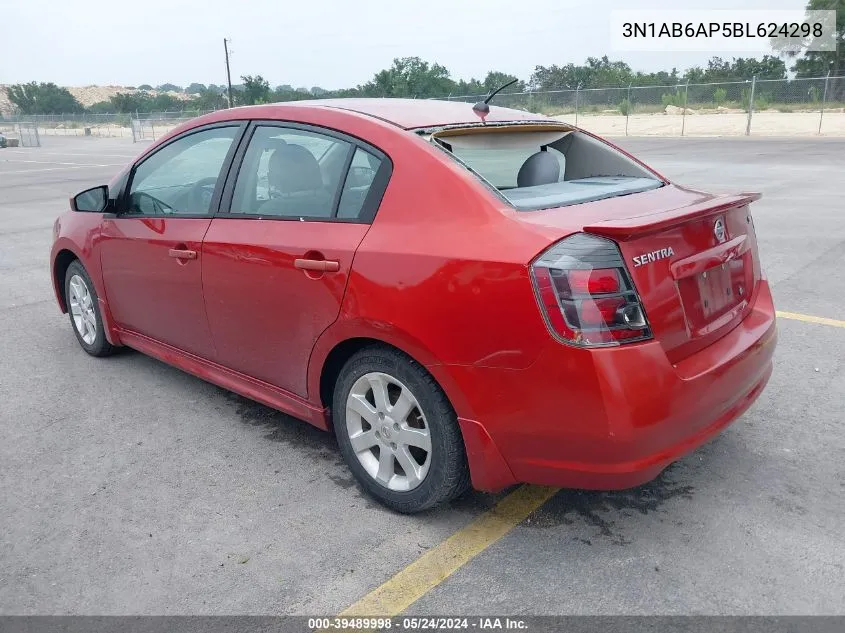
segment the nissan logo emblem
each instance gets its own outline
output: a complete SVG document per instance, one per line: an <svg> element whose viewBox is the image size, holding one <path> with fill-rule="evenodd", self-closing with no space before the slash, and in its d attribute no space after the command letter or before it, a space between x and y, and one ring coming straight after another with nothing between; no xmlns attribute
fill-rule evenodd
<svg viewBox="0 0 845 633"><path fill-rule="evenodd" d="M721 243L725 241L726 234L725 233L725 228L723 220L720 218L715 221L714 227L714 235L717 241L717 243Z"/></svg>

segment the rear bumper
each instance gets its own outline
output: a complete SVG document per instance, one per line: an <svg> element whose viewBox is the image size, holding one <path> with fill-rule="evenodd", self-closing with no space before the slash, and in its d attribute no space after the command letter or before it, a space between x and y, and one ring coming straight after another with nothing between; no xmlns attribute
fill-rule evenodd
<svg viewBox="0 0 845 633"><path fill-rule="evenodd" d="M551 344L529 368L520 371L475 367L449 367L473 411L462 419L475 488L494 491L512 483L522 482L585 489L624 489L647 482L676 460L712 438L744 412L759 396L772 373L772 359L777 337L775 314L768 283L761 281L753 309L734 330L705 349L673 365L657 341L606 349L586 350Z"/></svg>

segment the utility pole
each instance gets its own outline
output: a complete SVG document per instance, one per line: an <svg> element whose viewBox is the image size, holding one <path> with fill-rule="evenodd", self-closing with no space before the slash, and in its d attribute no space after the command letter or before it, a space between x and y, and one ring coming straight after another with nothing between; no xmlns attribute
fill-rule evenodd
<svg viewBox="0 0 845 633"><path fill-rule="evenodd" d="M751 85L750 95L748 105L748 110L747 123L745 135L748 136L750 135L751 125L754 107L754 103L756 82L756 75L752 76Z"/></svg>
<svg viewBox="0 0 845 633"><path fill-rule="evenodd" d="M223 40L224 44L224 48L225 56L227 77L228 93L228 104L230 108L233 107L233 96L231 79L229 59L228 41L225 37Z"/></svg>
<svg viewBox="0 0 845 633"><path fill-rule="evenodd" d="M831 70L829 70L825 81L823 93L820 110L820 117L819 121L818 134L821 134L823 116L828 90L828 85L830 80Z"/></svg>

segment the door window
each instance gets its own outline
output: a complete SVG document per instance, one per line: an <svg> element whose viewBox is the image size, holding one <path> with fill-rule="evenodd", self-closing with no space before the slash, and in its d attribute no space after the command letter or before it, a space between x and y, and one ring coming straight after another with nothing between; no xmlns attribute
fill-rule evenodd
<svg viewBox="0 0 845 633"><path fill-rule="evenodd" d="M341 184L348 157L353 148L350 142L310 131L269 126L259 126L254 132L239 172L234 192L231 212L252 215L327 219L333 216L336 196Z"/></svg>
<svg viewBox="0 0 845 633"><path fill-rule="evenodd" d="M346 178L339 204L337 217L349 219L359 218L375 178L381 166L382 161L371 153L357 147Z"/></svg>
<svg viewBox="0 0 845 633"><path fill-rule="evenodd" d="M274 217L328 219L335 217L338 200L347 172L350 158L355 148L352 143L339 138L306 130L269 126L258 126L254 132L237 177L231 208L231 213Z"/></svg>
<svg viewBox="0 0 845 633"><path fill-rule="evenodd" d="M228 153L239 131L239 126L211 128L185 136L167 145L146 159L135 169L129 191L127 213L137 215L206 215L210 213L213 194Z"/></svg>

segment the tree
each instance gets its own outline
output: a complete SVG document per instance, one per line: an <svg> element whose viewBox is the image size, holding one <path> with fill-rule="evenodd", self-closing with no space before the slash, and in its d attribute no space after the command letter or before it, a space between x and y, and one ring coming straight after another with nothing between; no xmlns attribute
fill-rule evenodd
<svg viewBox="0 0 845 633"><path fill-rule="evenodd" d="M192 106L200 110L214 110L226 108L227 101L222 90L215 86L211 86L198 92L191 102Z"/></svg>
<svg viewBox="0 0 845 633"><path fill-rule="evenodd" d="M708 83L747 80L756 75L758 79L786 79L786 65L780 58L770 55L764 55L762 59L752 58L734 58L730 61L724 60L720 57L714 57L709 60L706 68L694 67L688 70L684 77L692 83Z"/></svg>
<svg viewBox="0 0 845 633"><path fill-rule="evenodd" d="M157 86L156 90L164 92L181 92L182 88L181 87L171 83L167 83Z"/></svg>
<svg viewBox="0 0 845 633"><path fill-rule="evenodd" d="M295 89L290 85L279 85L270 93L269 100L275 102L294 101L307 99L311 97L310 92Z"/></svg>
<svg viewBox="0 0 845 633"><path fill-rule="evenodd" d="M766 55L760 60L753 58L737 58L733 60L732 69L735 78L748 78L756 75L758 79L785 79L787 76L787 70L786 65L783 60L775 56L770 55Z"/></svg>
<svg viewBox="0 0 845 633"><path fill-rule="evenodd" d="M109 98L109 102L111 105L111 112L123 113L140 112L148 112L154 109L152 106L152 97L148 94L142 92L140 93L118 93Z"/></svg>
<svg viewBox="0 0 845 633"><path fill-rule="evenodd" d="M826 76L828 72L837 77L845 75L845 0L809 0L805 10L836 10L836 21L835 34L837 46L835 51L808 51L795 62L791 69L795 72L797 77L817 77Z"/></svg>
<svg viewBox="0 0 845 633"><path fill-rule="evenodd" d="M110 100L94 103L86 108L88 112L97 114L100 113L114 113L115 109L112 104Z"/></svg>
<svg viewBox="0 0 845 633"><path fill-rule="evenodd" d="M471 78L468 82L462 79L457 81L456 83L454 92L461 96L471 95L474 96L480 96L488 92L483 82L475 78Z"/></svg>
<svg viewBox="0 0 845 633"><path fill-rule="evenodd" d="M8 87L8 98L22 114L49 114L74 113L83 111L83 107L67 89L58 87L55 83L41 83L32 82L25 84L16 84Z"/></svg>
<svg viewBox="0 0 845 633"><path fill-rule="evenodd" d="M142 84L138 86L138 90L143 90L148 91L153 90L153 87L149 84Z"/></svg>
<svg viewBox="0 0 845 633"><path fill-rule="evenodd" d="M260 75L251 76L251 75L241 76L243 83L243 89L235 100L247 105L251 105L269 102L271 94L269 83Z"/></svg>
<svg viewBox="0 0 845 633"><path fill-rule="evenodd" d="M418 57L394 58L392 66L377 73L370 82L359 87L360 91L367 96L404 97L418 98L439 97L446 96L453 92L456 85L450 78L448 70L440 64L427 62Z"/></svg>
<svg viewBox="0 0 845 633"><path fill-rule="evenodd" d="M583 88L614 87L623 87L628 85L632 82L633 74L629 65L621 61L611 61L606 55L601 58L588 57L584 65L567 64L561 67L554 65L549 67L537 66L530 79L530 84L533 89L540 90L557 90Z"/></svg>
<svg viewBox="0 0 845 633"><path fill-rule="evenodd" d="M190 83L184 90L185 93L190 94L198 94L202 91L206 89L205 85L201 83Z"/></svg>
<svg viewBox="0 0 845 633"><path fill-rule="evenodd" d="M174 111L184 109L185 103L184 101L169 94L164 93L157 95L151 99L149 109L152 111Z"/></svg>
<svg viewBox="0 0 845 633"><path fill-rule="evenodd" d="M491 92L500 88L511 81L517 80L517 82L506 89L506 92L522 92L526 89L524 82L518 80L517 76L498 71L489 71L484 79L483 84L486 92Z"/></svg>

